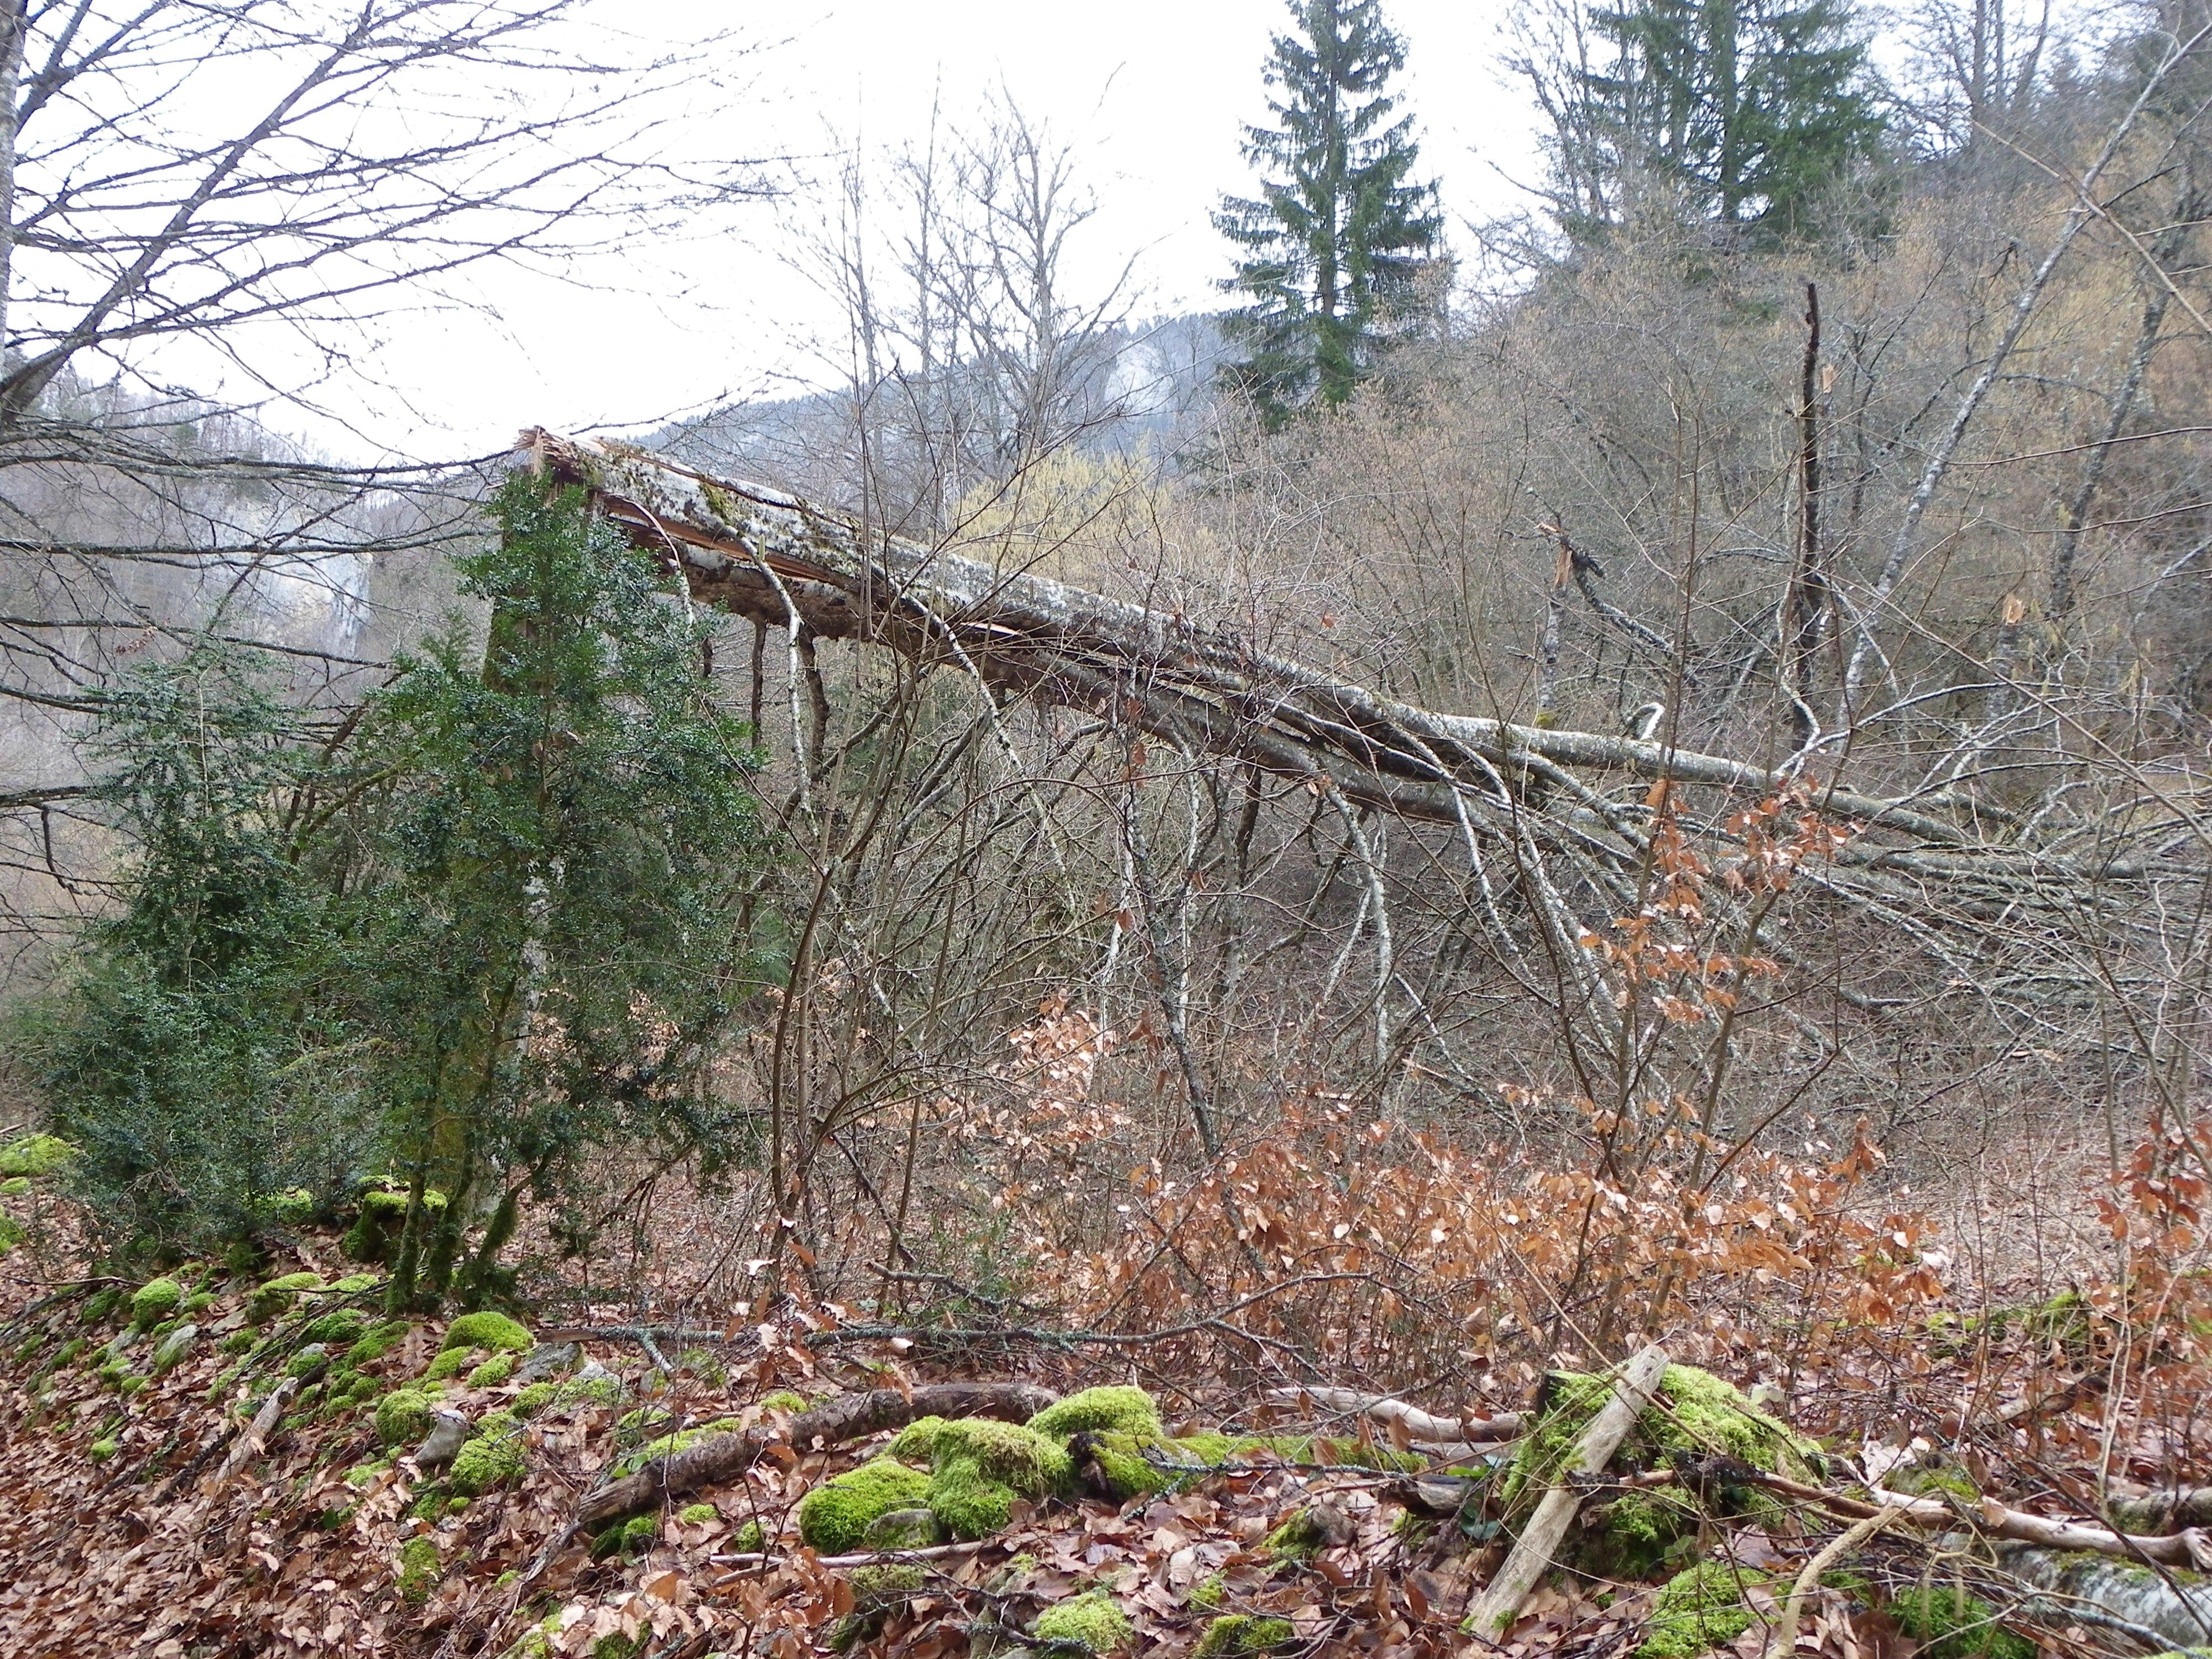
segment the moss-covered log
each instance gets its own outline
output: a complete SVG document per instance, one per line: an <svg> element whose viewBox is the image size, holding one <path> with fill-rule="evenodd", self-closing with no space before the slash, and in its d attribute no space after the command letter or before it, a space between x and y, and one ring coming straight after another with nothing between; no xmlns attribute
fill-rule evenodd
<svg viewBox="0 0 2212 1659"><path fill-rule="evenodd" d="M768 1426L715 1436L660 1458L587 1496L577 1511L576 1525L595 1532L612 1521L657 1506L666 1499L731 1481L749 1468L769 1443L786 1437L793 1447L838 1444L905 1425L924 1416L976 1417L1024 1423L1056 1401L1051 1392L1028 1384L979 1382L927 1385L907 1393L888 1389L835 1397L792 1419L784 1435Z"/></svg>

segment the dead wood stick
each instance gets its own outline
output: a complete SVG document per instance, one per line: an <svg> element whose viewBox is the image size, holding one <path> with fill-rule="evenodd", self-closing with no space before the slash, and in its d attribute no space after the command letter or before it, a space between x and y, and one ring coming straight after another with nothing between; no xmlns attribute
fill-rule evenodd
<svg viewBox="0 0 2212 1659"><path fill-rule="evenodd" d="M712 1437L650 1462L635 1474L589 1493L578 1509L575 1525L589 1529L654 1507L665 1499L732 1480L750 1467L768 1445L781 1437L802 1451L817 1441L830 1445L899 1427L924 1416L985 1417L1022 1422L1052 1404L1057 1396L1032 1384L974 1382L926 1385L907 1393L889 1389L837 1396L791 1419L785 1437L765 1427Z"/></svg>
<svg viewBox="0 0 2212 1659"><path fill-rule="evenodd" d="M1829 1567L1886 1528L1902 1519L1900 1513L1893 1510L1886 1510L1857 1521L1810 1559L1794 1582L1777 1624L1770 1632L1764 1650L1764 1659L1781 1659L1796 1650L1797 1630L1804 1602Z"/></svg>
<svg viewBox="0 0 2212 1659"><path fill-rule="evenodd" d="M2190 1528L2166 1535L2131 1534L2079 1522L2057 1521L2014 1510L1986 1498L1970 1509L1955 1509L1940 1501L1875 1490L1875 1502L1869 1502L1729 1462L1723 1478L1819 1504L1847 1517L1865 1518L1894 1510L1913 1526L1948 1527L1965 1522L1993 1536L2055 1550L2090 1552L2130 1560L2203 1571L2212 1566L2212 1540L2203 1528Z"/></svg>
<svg viewBox="0 0 2212 1659"><path fill-rule="evenodd" d="M1271 1401L1294 1405L1308 1401L1331 1412L1361 1414L1377 1423L1401 1425L1415 1448L1434 1446L1453 1449L1479 1443L1494 1443L1518 1437L1523 1424L1520 1413L1504 1412L1486 1419L1443 1418L1431 1414L1395 1398L1334 1387L1312 1386L1271 1389L1265 1396Z"/></svg>
<svg viewBox="0 0 2212 1659"><path fill-rule="evenodd" d="M1494 1641L1510 1626L1541 1574L1553 1565L1554 1553L1585 1495L1573 1483L1576 1478L1600 1474L1652 1397L1668 1363L1663 1351L1655 1345L1637 1353L1613 1382L1612 1396L1583 1431L1555 1485L1547 1493L1505 1562L1469 1613L1463 1628L1480 1638Z"/></svg>
<svg viewBox="0 0 2212 1659"><path fill-rule="evenodd" d="M216 1488L227 1484L240 1468L261 1449L268 1436L301 1385L301 1378L287 1377L279 1381L256 1413L245 1432L235 1441L214 1479L213 1484Z"/></svg>

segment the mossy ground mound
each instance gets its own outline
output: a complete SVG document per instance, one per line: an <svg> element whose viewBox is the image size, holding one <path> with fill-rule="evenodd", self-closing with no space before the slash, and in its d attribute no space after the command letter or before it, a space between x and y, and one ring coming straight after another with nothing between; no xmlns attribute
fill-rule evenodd
<svg viewBox="0 0 2212 1659"><path fill-rule="evenodd" d="M1921 1644L1923 1659L2036 1659L2038 1650L2033 1643L2003 1628L1990 1604L1952 1585L1923 1584L1892 1599L1891 1609L1900 1628Z"/></svg>
<svg viewBox="0 0 2212 1659"><path fill-rule="evenodd" d="M1032 1633L1039 1642L1058 1644L1091 1654L1105 1654L1122 1649L1133 1643L1134 1632L1129 1620L1104 1590L1092 1589L1047 1608L1036 1618Z"/></svg>
<svg viewBox="0 0 2212 1659"><path fill-rule="evenodd" d="M869 1525L884 1514L922 1505L930 1492L931 1477L887 1455L874 1460L812 1489L800 1502L798 1511L800 1537L807 1545L825 1554L844 1553L861 1547Z"/></svg>

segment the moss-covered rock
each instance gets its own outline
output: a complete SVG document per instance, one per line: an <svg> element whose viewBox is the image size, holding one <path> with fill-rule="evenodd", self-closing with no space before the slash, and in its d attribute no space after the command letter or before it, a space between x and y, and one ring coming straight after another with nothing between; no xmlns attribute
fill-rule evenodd
<svg viewBox="0 0 2212 1659"><path fill-rule="evenodd" d="M155 1348L149 1363L149 1374L159 1376L173 1368L183 1358L198 1339L200 1331L197 1325L187 1323L179 1326L164 1337Z"/></svg>
<svg viewBox="0 0 2212 1659"><path fill-rule="evenodd" d="M410 1322L404 1319L390 1319L368 1330L349 1348L344 1356L344 1364L349 1369L362 1369L384 1358L402 1343L411 1328Z"/></svg>
<svg viewBox="0 0 2212 1659"><path fill-rule="evenodd" d="M1695 1659L1730 1642L1751 1626L1754 1616L1744 1601L1744 1590L1752 1584L1767 1582L1761 1577L1747 1577L1727 1562L1703 1562L1671 1579L1659 1592L1645 1626L1645 1639L1636 1650L1637 1659Z"/></svg>
<svg viewBox="0 0 2212 1659"><path fill-rule="evenodd" d="M308 1320L301 1328L300 1335L306 1341L336 1346L349 1346L361 1338L368 1328L368 1321L363 1314L354 1309L338 1309Z"/></svg>
<svg viewBox="0 0 2212 1659"><path fill-rule="evenodd" d="M1153 1439L1163 1437L1164 1431L1156 1403L1147 1392L1133 1386L1109 1386L1087 1389L1060 1401L1030 1419L1027 1426L1041 1433L1062 1439L1079 1431L1111 1431Z"/></svg>
<svg viewBox="0 0 2212 1659"><path fill-rule="evenodd" d="M319 1274L306 1271L276 1277L256 1287L249 1295L243 1309L248 1320L256 1324L264 1323L289 1310L303 1291L322 1288L323 1281Z"/></svg>
<svg viewBox="0 0 2212 1659"><path fill-rule="evenodd" d="M799 1414L808 1409L808 1403L801 1395L788 1390L779 1390L763 1397L758 1403L763 1409L793 1415ZM926 1420L939 1421L943 1419L932 1419Z"/></svg>
<svg viewBox="0 0 2212 1659"><path fill-rule="evenodd" d="M2005 1629L1997 1620L1994 1608L1953 1585L1923 1584L1893 1599L1890 1608L1900 1628L1920 1643L1923 1659L2036 1659L2037 1649L2032 1642Z"/></svg>
<svg viewBox="0 0 2212 1659"><path fill-rule="evenodd" d="M380 1442L387 1448L413 1447L427 1436L432 1425L436 1403L428 1395L412 1389L398 1389L386 1395L380 1403L374 1419Z"/></svg>
<svg viewBox="0 0 2212 1659"><path fill-rule="evenodd" d="M51 1134L34 1133L15 1138L0 1146L0 1177L39 1177L52 1175L76 1153L73 1145Z"/></svg>
<svg viewBox="0 0 2212 1659"><path fill-rule="evenodd" d="M118 1449L118 1441L112 1437L103 1437L94 1442L88 1449L88 1456L95 1462L104 1462L112 1459Z"/></svg>
<svg viewBox="0 0 2212 1659"><path fill-rule="evenodd" d="M474 1436L459 1451L447 1474L447 1484L454 1493L474 1497L520 1477L526 1468L522 1421L509 1412L492 1412L477 1422Z"/></svg>
<svg viewBox="0 0 2212 1659"><path fill-rule="evenodd" d="M528 1329L508 1316L491 1311L466 1314L454 1320L448 1328L441 1346L442 1351L481 1349L492 1352L526 1353L535 1344Z"/></svg>
<svg viewBox="0 0 2212 1659"><path fill-rule="evenodd" d="M876 1459L812 1489L800 1502L798 1513L801 1540L819 1552L832 1554L847 1553L861 1547L868 1525L882 1515L921 1505L931 1492L932 1478L889 1456Z"/></svg>
<svg viewBox="0 0 2212 1659"><path fill-rule="evenodd" d="M434 1540L428 1534L419 1534L401 1543L395 1571L396 1583L402 1600L410 1606L419 1606L427 1601L434 1592L442 1569Z"/></svg>
<svg viewBox="0 0 2212 1659"><path fill-rule="evenodd" d="M757 1518L744 1522L729 1540L733 1550L739 1553L758 1553L765 1548L766 1536L763 1525Z"/></svg>
<svg viewBox="0 0 2212 1659"><path fill-rule="evenodd" d="M119 1286L110 1285L103 1288L88 1297L80 1314L81 1322L87 1324L98 1323L106 1319L124 1299L125 1293Z"/></svg>
<svg viewBox="0 0 2212 1659"><path fill-rule="evenodd" d="M133 1295L131 1305L132 1326L139 1330L149 1330L171 1317L183 1301L185 1291L173 1278L160 1277L148 1282Z"/></svg>
<svg viewBox="0 0 2212 1659"><path fill-rule="evenodd" d="M1091 1654L1107 1654L1132 1644L1134 1633L1128 1619L1104 1590L1092 1589L1050 1607L1038 1615L1031 1632L1039 1643L1057 1644Z"/></svg>
<svg viewBox="0 0 2212 1659"><path fill-rule="evenodd" d="M1265 1654L1288 1644L1295 1637L1291 1621L1286 1618L1231 1614L1211 1620L1194 1652L1194 1659L1232 1659L1236 1656Z"/></svg>
<svg viewBox="0 0 2212 1659"><path fill-rule="evenodd" d="M678 1512L676 1518L683 1524L694 1526L709 1523L719 1519L719 1511L712 1503L701 1502L688 1505Z"/></svg>
<svg viewBox="0 0 2212 1659"><path fill-rule="evenodd" d="M887 1448L887 1455L904 1461L927 1463L931 1459L937 1433L945 1426L948 1419L930 1414L914 1420L896 1435Z"/></svg>
<svg viewBox="0 0 2212 1659"><path fill-rule="evenodd" d="M34 1183L30 1177L19 1176L8 1178L0 1182L0 1199L25 1197L30 1195L34 1189Z"/></svg>

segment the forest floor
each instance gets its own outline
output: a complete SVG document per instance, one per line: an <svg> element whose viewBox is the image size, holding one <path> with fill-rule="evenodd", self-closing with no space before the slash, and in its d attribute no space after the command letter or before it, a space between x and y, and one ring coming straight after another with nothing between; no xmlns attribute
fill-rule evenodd
<svg viewBox="0 0 2212 1659"><path fill-rule="evenodd" d="M1035 1341L932 1354L903 1338L843 1343L823 1311L691 1338L629 1334L612 1308L585 1322L609 1328L532 1332L556 1397L525 1419L529 1384L492 1350L437 1368L448 1325L384 1322L373 1279L313 1235L252 1278L180 1270L176 1299L117 1280L40 1284L25 1252L14 1257L0 1404L0 1649L22 1655L474 1654L799 1655L830 1646L904 1656L1085 1651L1036 1626L1054 1607L1098 1590L1120 1616L1097 1640L1138 1652L1577 1655L1819 1654L1845 1659L2150 1652L2148 1642L2039 1601L1975 1548L1895 1529L1856 1554L1853 1576L1813 1589L1792 1643L1773 1631L1796 1572L1846 1523L1815 1504L1717 1505L1642 1572L1561 1574L1539 1585L1495 1650L1462 1632L1469 1599L1498 1567L1506 1534L1480 1503L1454 1518L1420 1514L1389 1437L1364 1419L1261 1400L1249 1381L1183 1382L1169 1433L1225 1427L1279 1438L1125 1499L1043 1498L1016 1504L1003 1530L966 1547L857 1565L807 1547L797 1534L801 1496L883 1449L889 1435L817 1448L776 1440L803 1407L845 1391L966 1377L1030 1381L1054 1392L1146 1376L1144 1350L1081 1357ZM1898 1471L2047 1515L2092 1516L2096 1496L2212 1477L2199 1422L2107 1413L2123 1348L2079 1297L1995 1321L1937 1306L1917 1310L1912 1327L1803 1375L1774 1408L1835 1454L1817 1477L1839 1491ZM655 1516L597 1540L570 1527L587 1493L666 1434L703 1425L769 1431L765 1455L714 1489L672 1495ZM513 1428L516 1455L470 1498L409 1455L419 1423L390 1448L379 1433L396 1391L435 1368L455 1373L431 1388L438 1407ZM1663 1579L1699 1558L1728 1563L1741 1595L1689 1635L1653 1611ZM288 1371L304 1386L257 1449L246 1420ZM345 1342L354 1398L313 1401ZM1910 1633L1932 1582L1942 1607L1974 1613ZM1301 1457L1277 1449L1293 1429L1333 1436ZM1626 1489L1592 1483L1583 1510L1603 1517ZM1514 1411L1528 1400L1454 1399L1454 1410Z"/></svg>

